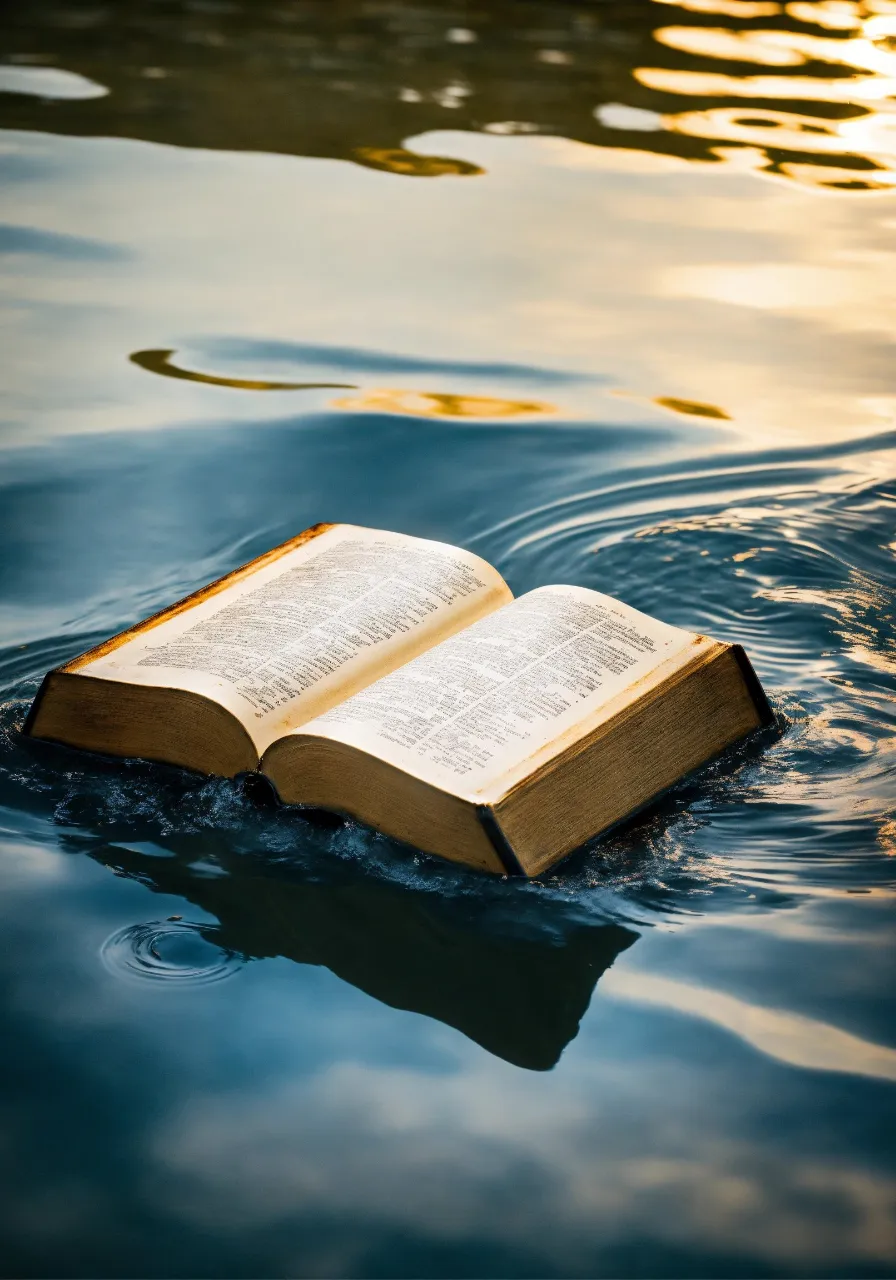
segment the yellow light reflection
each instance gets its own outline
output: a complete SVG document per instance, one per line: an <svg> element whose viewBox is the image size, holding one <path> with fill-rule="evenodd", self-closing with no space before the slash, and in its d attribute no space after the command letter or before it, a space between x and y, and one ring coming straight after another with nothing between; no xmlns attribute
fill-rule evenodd
<svg viewBox="0 0 896 1280"><path fill-rule="evenodd" d="M208 374L180 367L171 363L171 358L175 353L174 349L147 349L132 353L128 358L131 362L149 372L165 377L240 390L261 391L278 391L282 390L354 388L356 384L329 382L285 382L255 379L251 380Z"/></svg>
<svg viewBox="0 0 896 1280"><path fill-rule="evenodd" d="M751 62L769 66L788 66L803 65L807 56L800 50L768 38L791 33L755 31L735 31L723 28L679 27L658 28L654 33L655 40L662 45L686 53L720 59Z"/></svg>
<svg viewBox="0 0 896 1280"><path fill-rule="evenodd" d="M708 68L642 67L631 71L635 80L649 90L701 99L696 110L657 116L661 130L707 140L711 154L730 168L750 170L816 190L835 192L890 192L896 185L896 0L822 0L818 3L791 3L776 9L794 19L831 31L831 35L796 30L739 28L731 24L661 26L653 34L658 44L690 58L753 64L769 68L772 74L738 75ZM677 7L703 13L723 13L714 0L681 0ZM853 74L794 72L821 63ZM802 104L794 112L786 111L787 101ZM741 109L730 100L752 100ZM670 7L676 0L655 0ZM716 105L705 105L706 98L716 99ZM817 103L818 115L810 114Z"/></svg>
<svg viewBox="0 0 896 1280"><path fill-rule="evenodd" d="M402 148L357 147L353 153L354 159L363 166L399 175L416 177L471 176L481 175L486 171L473 163L449 157L421 155Z"/></svg>
<svg viewBox="0 0 896 1280"><path fill-rule="evenodd" d="M676 414L693 417L730 421L732 416L718 405L686 398L670 396L646 396L639 393L617 388L610 393L617 397L654 405Z"/></svg>
<svg viewBox="0 0 896 1280"><path fill-rule="evenodd" d="M667 47L700 56L751 62L771 66L801 65L812 60L847 66L853 69L871 71L884 75L896 75L896 47L891 42L894 36L893 19L879 18L869 21L864 38L836 39L797 32L766 30L736 32L722 28L674 27L661 28L654 32L654 39Z"/></svg>
<svg viewBox="0 0 896 1280"><path fill-rule="evenodd" d="M682 52L719 59L746 61L769 66L794 66L816 61L845 66L855 70L875 72L882 75L896 75L896 53L891 43L893 31L889 20L875 20L880 23L877 36L872 38L834 39L797 32L779 31L733 31L726 29L688 27L666 27L653 32L657 42Z"/></svg>
<svg viewBox="0 0 896 1280"><path fill-rule="evenodd" d="M669 93L699 97L723 97L780 100L796 100L846 104L879 102L896 95L896 79L882 76L846 77L840 79L788 76L752 76L738 77L721 73L677 70L670 68L635 68L633 77L645 87Z"/></svg>
<svg viewBox="0 0 896 1280"><path fill-rule="evenodd" d="M885 47L893 48L896 41L896 3L893 3L886 12L880 11L878 15L870 18L863 24L863 33L865 38L875 43L880 43Z"/></svg>
<svg viewBox="0 0 896 1280"><path fill-rule="evenodd" d="M556 406L543 402L510 400L492 397L464 395L397 389L380 388L370 390L358 396L340 398L331 402L335 408L407 415L420 417L492 419L546 414L556 412Z"/></svg>
<svg viewBox="0 0 896 1280"><path fill-rule="evenodd" d="M783 5L775 0L655 0L656 3L668 5L694 12L743 18L748 19L758 17L771 16L781 13Z"/></svg>
<svg viewBox="0 0 896 1280"><path fill-rule="evenodd" d="M556 406L545 402L514 400L494 397L418 391L406 389L372 388L356 396L340 398L332 402L332 407L372 412L393 413L423 417L489 419L556 413ZM208 385L246 391L275 391L317 389L335 389L358 390L358 384L335 382L286 382L258 379L246 379L209 374L175 365L171 361L175 349L147 349L132 353L128 358L132 363L156 375ZM692 412L708 416L727 416L709 406L698 406L681 412ZM684 401L669 401L669 406L692 404Z"/></svg>
<svg viewBox="0 0 896 1280"><path fill-rule="evenodd" d="M865 154L896 155L896 116L889 120L869 116L846 121L829 120L766 108L734 107L719 107L701 111L689 112L663 117L666 129L696 137L741 142L749 145L823 154L842 154L864 150ZM890 127L873 127L878 120Z"/></svg>
<svg viewBox="0 0 896 1280"><path fill-rule="evenodd" d="M896 185L896 173L889 171L875 172L872 177L867 173L843 167L786 161L782 161L773 169L776 173L803 186L820 190L877 192L892 191Z"/></svg>
<svg viewBox="0 0 896 1280"><path fill-rule="evenodd" d="M858 28L861 24L861 12L859 4L844 0L795 0L785 6L787 15L798 21L819 26L833 30L849 30Z"/></svg>
<svg viewBox="0 0 896 1280"><path fill-rule="evenodd" d="M707 403L673 397L655 397L652 402L677 414L715 419L730 420L730 415L717 406Z"/></svg>

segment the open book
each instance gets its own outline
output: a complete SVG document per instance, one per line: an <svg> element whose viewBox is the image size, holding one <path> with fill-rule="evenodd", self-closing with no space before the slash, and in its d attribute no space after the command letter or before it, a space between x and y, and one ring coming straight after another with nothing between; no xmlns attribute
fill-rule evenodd
<svg viewBox="0 0 896 1280"><path fill-rule="evenodd" d="M317 526L46 675L24 728L32 736L111 755L147 758L227 777L260 769L284 801L344 813L416 847L493 872L534 875L639 808L732 743L771 719L767 701L742 649L667 625L600 593L574 586L545 586L515 599L496 569L468 551L404 535L340 524Z"/></svg>

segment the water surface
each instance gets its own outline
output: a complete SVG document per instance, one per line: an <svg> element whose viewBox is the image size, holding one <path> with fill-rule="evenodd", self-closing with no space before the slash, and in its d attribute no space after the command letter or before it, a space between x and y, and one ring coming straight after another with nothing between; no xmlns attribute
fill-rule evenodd
<svg viewBox="0 0 896 1280"><path fill-rule="evenodd" d="M6 19L0 64L0 257L3 340L0 680L0 913L3 927L2 1270L14 1276L892 1276L896 1270L894 947L896 333L896 5L886 0L695 0L612 3L69 3L33 0ZM468 545L495 563L517 593L550 581L595 586L675 624L746 644L778 715L778 732L729 753L641 818L534 883L493 880L412 852L358 827L271 808L236 786L138 763L105 762L22 740L18 730L44 671L319 520L352 521Z"/></svg>

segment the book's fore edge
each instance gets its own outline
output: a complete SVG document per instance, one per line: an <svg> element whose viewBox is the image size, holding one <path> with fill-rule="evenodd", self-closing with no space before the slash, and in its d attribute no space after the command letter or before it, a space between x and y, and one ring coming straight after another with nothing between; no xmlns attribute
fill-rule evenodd
<svg viewBox="0 0 896 1280"><path fill-rule="evenodd" d="M742 645L733 643L730 648L737 664L746 687L753 701L760 719L760 726L766 726L774 722L774 714L762 685L758 678L747 654Z"/></svg>
<svg viewBox="0 0 896 1280"><path fill-rule="evenodd" d="M715 640L713 649L707 651L703 661L689 664L676 675L676 680L693 674L699 667L718 660L723 654L731 652L759 717L759 725L714 751L688 772L646 797L633 808L594 832L580 843L552 860L542 861L529 875L536 876L574 856L588 845L602 841L608 836L632 823L675 791L685 779L699 772L721 757L736 743L774 722L775 718L761 684L742 646ZM654 690L649 701L653 701L661 686ZM615 721L623 716L621 711ZM703 641L709 637L699 636Z"/></svg>
<svg viewBox="0 0 896 1280"><path fill-rule="evenodd" d="M167 607L48 672L43 679L20 731L27 736L32 735L35 722L52 676L58 673L73 674L86 664L106 655L143 632L150 630L180 613L219 593L243 577L255 572L289 552L336 527L335 523L320 522L309 527L300 533Z"/></svg>
<svg viewBox="0 0 896 1280"><path fill-rule="evenodd" d="M693 633L688 647L695 650L692 659L675 670L669 677L669 682L674 683L687 677L695 667L717 660L724 653L730 651L736 662L745 686L756 709L759 720L758 729L774 723L775 717L764 690L743 647L739 644L716 640L701 633ZM530 785L563 764L565 760L578 751L583 738L569 730L567 743L555 754L547 757L529 774L519 778L505 789L501 795L492 794L488 802L494 806L504 804L516 792ZM584 736L589 738L607 732L623 718L629 715L639 703L638 698L628 700L607 720L598 724ZM648 692L647 698L650 702L662 695L667 686L667 681L663 680ZM655 668L637 680L630 688L646 683L655 672Z"/></svg>
<svg viewBox="0 0 896 1280"><path fill-rule="evenodd" d="M679 788L684 781L699 773L724 755L739 739L735 739L713 752L686 774L651 794L630 811L609 823L552 863L539 867L535 875L574 856L592 842L596 843L635 822L654 806L658 805ZM725 650L740 650L754 680L760 696L767 709L770 720L763 719L760 724L742 736L747 737L775 719L761 686L741 645L724 645ZM757 713L762 714L759 701L745 674L737 653L733 654L757 709Z"/></svg>
<svg viewBox="0 0 896 1280"><path fill-rule="evenodd" d="M248 745L250 754L255 757L256 765L244 770L240 770L235 774L214 774L196 766L180 763L174 765L170 759L160 756L144 756L126 757L94 747L74 746L69 739L43 734L39 735L39 740L48 742L104 759L118 761L124 758L134 758L167 765L174 768L183 769L204 777L214 777L261 776L258 769L258 751L244 724L228 708L214 704L233 722ZM24 735L33 736L32 725L37 716L38 706L52 677L59 674L67 674L62 667L51 671L45 676L20 732ZM199 704L208 703L212 700L196 692L173 687L153 686L159 692L171 693ZM118 687L118 682L107 680L100 677L89 677L93 686L104 686L111 691Z"/></svg>
<svg viewBox="0 0 896 1280"><path fill-rule="evenodd" d="M491 843L493 848L507 875L513 877L528 878L528 874L520 862L500 825L494 812L490 805L480 803L476 808L477 815L484 830Z"/></svg>

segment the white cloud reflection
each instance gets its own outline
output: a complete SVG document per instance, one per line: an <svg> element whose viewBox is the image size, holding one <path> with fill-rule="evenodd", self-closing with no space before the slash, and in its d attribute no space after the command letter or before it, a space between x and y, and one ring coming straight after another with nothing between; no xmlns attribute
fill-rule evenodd
<svg viewBox="0 0 896 1280"><path fill-rule="evenodd" d="M543 1081L468 1050L456 1073L437 1076L345 1062L309 1079L278 1084L251 1099L204 1098L172 1118L152 1138L149 1167L153 1199L192 1225L223 1232L273 1226L296 1215L326 1214L445 1241L473 1240L550 1259L552 1272L587 1273L589 1261L632 1237L687 1249L697 1237L708 1255L737 1256L769 1265L836 1266L844 1260L875 1265L891 1255L895 1184L841 1160L755 1144L730 1115L739 1105L700 1081L680 1062L640 1063L634 1087L622 1062L578 1062L548 1089ZM343 1272L357 1274L358 1259L342 1259Z"/></svg>
<svg viewBox="0 0 896 1280"><path fill-rule="evenodd" d="M0 66L0 92L29 95L47 99L70 100L81 100L105 96L110 92L106 87L77 73L58 68L41 66L25 66L6 64Z"/></svg>
<svg viewBox="0 0 896 1280"><path fill-rule="evenodd" d="M866 1040L830 1024L784 1010L749 1003L726 993L652 974L642 974L623 967L608 970L602 983L602 994L669 1009L704 1019L732 1033L759 1051L786 1064L806 1069L839 1072L896 1082L896 1049Z"/></svg>

